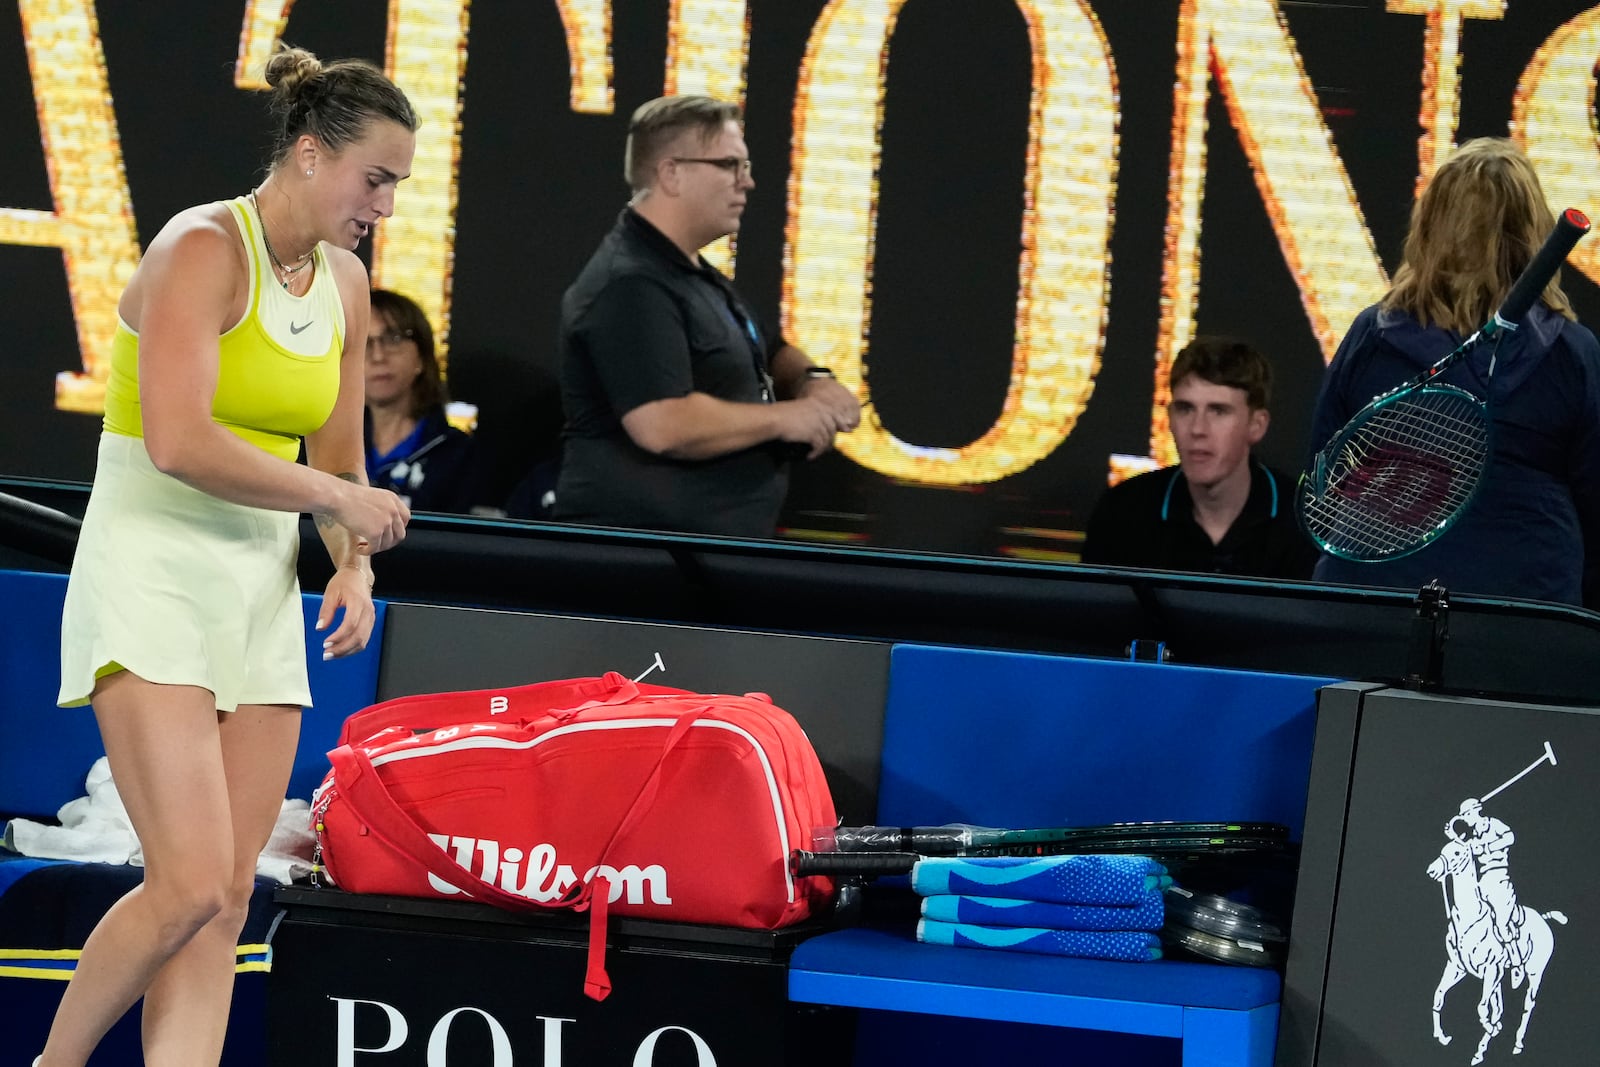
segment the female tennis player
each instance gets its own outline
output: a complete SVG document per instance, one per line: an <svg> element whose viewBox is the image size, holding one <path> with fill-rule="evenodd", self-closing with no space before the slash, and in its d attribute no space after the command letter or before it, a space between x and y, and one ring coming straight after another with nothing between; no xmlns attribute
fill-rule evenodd
<svg viewBox="0 0 1600 1067"><path fill-rule="evenodd" d="M145 1063L213 1065L220 1061L235 968L235 949L253 887L256 862L280 812L298 739L300 711L310 700L296 563L300 512L312 513L336 565L318 621L325 659L361 650L373 626L371 555L401 540L410 514L397 495L365 484L362 430L364 344L369 317L368 278L353 249L393 209L396 184L411 171L416 116L405 96L375 66L351 60L324 65L304 50L279 48L266 69L278 125L273 161L261 185L246 195L183 210L155 236L120 300L96 474L69 582L62 632L62 705L92 703L115 781L143 849L145 881L108 910L85 944L36 1067L82 1067L106 1031L142 996ZM309 464L295 463L303 437Z"/></svg>

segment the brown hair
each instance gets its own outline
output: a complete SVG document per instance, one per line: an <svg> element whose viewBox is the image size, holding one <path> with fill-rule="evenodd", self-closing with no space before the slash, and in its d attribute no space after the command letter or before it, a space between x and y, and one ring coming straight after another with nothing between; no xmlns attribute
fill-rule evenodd
<svg viewBox="0 0 1600 1067"><path fill-rule="evenodd" d="M419 124L416 113L405 94L376 66L363 60L343 60L323 64L312 52L280 43L265 68L265 79L271 88L271 108L278 121L271 154L274 161L283 160L297 139L305 133L313 136L335 154L361 138L376 119L390 120L414 132Z"/></svg>
<svg viewBox="0 0 1600 1067"><path fill-rule="evenodd" d="M1252 410L1266 409L1270 405L1272 382L1272 368L1266 357L1243 340L1226 337L1200 337L1194 339L1179 352L1172 365L1169 375L1169 386L1175 388L1190 376L1196 376L1209 383L1243 390L1247 395L1247 405Z"/></svg>
<svg viewBox="0 0 1600 1067"><path fill-rule="evenodd" d="M685 130L696 130L706 143L716 138L729 121L742 121L742 111L737 105L703 96L686 95L655 98L637 108L631 117L624 158L624 175L633 191L638 192L650 187L655 169L665 149Z"/></svg>
<svg viewBox="0 0 1600 1067"><path fill-rule="evenodd" d="M1468 141L1438 168L1413 208L1402 263L1382 303L1385 308L1405 312L1424 325L1436 325L1467 335L1487 321L1554 226L1554 219L1531 161L1509 139L1484 137ZM1569 319L1576 319L1556 275L1544 289L1542 303Z"/></svg>
<svg viewBox="0 0 1600 1067"><path fill-rule="evenodd" d="M444 406L448 398L435 351L434 336L427 318L420 306L403 294L374 287L370 293L372 320L369 324L369 338L379 322L385 320L414 341L418 350L422 372L412 386L412 416L422 419L430 410Z"/></svg>

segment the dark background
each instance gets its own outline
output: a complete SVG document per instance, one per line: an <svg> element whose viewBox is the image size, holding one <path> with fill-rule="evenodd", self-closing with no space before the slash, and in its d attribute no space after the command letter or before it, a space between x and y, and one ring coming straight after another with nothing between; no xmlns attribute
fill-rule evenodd
<svg viewBox="0 0 1600 1067"><path fill-rule="evenodd" d="M997 417L1013 346L1030 68L1026 24L1016 4L917 0L901 8L888 65L872 309L872 391L881 419L899 438L922 445L963 445ZM619 172L627 115L662 90L669 4L664 0L613 4L614 114L572 113L564 33L555 4L473 4L464 84L450 356L454 395L480 405L481 433L501 449L509 476L550 445L558 428L553 355L559 297L628 196ZM1069 559L1115 453L1146 454L1155 361L1179 3L1175 0L1093 2L1113 58L1121 104L1108 328L1095 392L1069 439L1049 457L1003 482L950 490L896 483L835 453L796 472L784 523L793 536L847 536L888 547ZM145 244L179 208L245 192L262 174L269 134L262 98L232 85L244 6L180 0L165 4L101 5L97 12L140 241ZM1280 6L1387 271L1395 269L1416 177L1425 18L1386 12L1383 0L1285 3ZM1278 374L1273 427L1261 451L1270 464L1297 471L1323 362L1231 122L1213 84L1203 220L1198 332L1245 334L1273 357ZM0 245L0 475L88 480L99 419L53 409L54 374L81 365L59 249ZM793 97L800 61L823 0L751 0L746 130L758 184L739 239L737 283L755 305L775 320L781 279ZM1515 85L1540 43L1587 5L1575 0L1509 3L1504 20L1464 22L1459 138L1507 132ZM0 207L52 208L17 8L0 9ZM388 4L376 0L294 5L285 37L326 57L382 58ZM1581 315L1600 311L1594 286L1570 269L1565 282Z"/></svg>

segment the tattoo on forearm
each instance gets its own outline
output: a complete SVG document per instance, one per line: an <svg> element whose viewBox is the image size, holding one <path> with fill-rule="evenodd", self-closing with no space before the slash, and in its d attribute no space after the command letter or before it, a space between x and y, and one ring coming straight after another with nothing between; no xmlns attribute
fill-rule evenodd
<svg viewBox="0 0 1600 1067"><path fill-rule="evenodd" d="M354 484L363 486L367 484L363 474L348 471L335 474L337 478L348 481ZM315 520L319 528L325 530L330 529L337 524L334 518L326 513L316 513Z"/></svg>

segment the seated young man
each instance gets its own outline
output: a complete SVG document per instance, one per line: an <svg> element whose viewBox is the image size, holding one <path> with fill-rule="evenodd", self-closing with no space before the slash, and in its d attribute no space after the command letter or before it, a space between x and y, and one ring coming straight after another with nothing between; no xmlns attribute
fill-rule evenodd
<svg viewBox="0 0 1600 1067"><path fill-rule="evenodd" d="M1245 342L1222 338L1197 338L1181 351L1172 365L1169 422L1180 464L1133 477L1104 492L1089 520L1081 561L1087 563L1271 578L1309 579L1317 558L1316 548L1298 527L1294 509L1294 481L1254 459L1250 450L1263 439L1270 421L1271 366L1264 356Z"/></svg>

